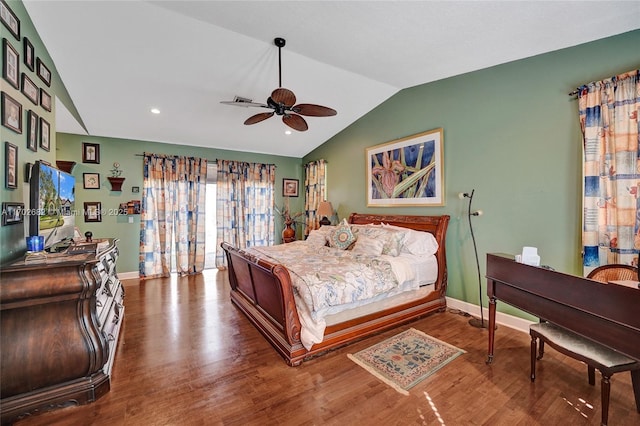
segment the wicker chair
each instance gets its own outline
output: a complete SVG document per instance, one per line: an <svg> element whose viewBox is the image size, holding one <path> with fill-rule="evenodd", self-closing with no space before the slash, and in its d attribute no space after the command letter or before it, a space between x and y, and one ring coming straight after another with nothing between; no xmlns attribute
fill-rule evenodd
<svg viewBox="0 0 640 426"><path fill-rule="evenodd" d="M608 265L604 265L596 268L588 274L587 278L597 281L608 283L609 281L622 280L629 280L638 281L638 268L630 265L616 264L612 264Z"/></svg>

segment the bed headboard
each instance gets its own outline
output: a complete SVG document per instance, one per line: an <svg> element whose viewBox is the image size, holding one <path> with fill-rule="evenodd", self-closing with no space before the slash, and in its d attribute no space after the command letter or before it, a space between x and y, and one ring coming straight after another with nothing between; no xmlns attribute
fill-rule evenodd
<svg viewBox="0 0 640 426"><path fill-rule="evenodd" d="M388 215L368 214L352 213L349 217L348 221L352 224L377 224L384 223L420 231L431 232L435 237L439 246L436 256L439 268L437 284L443 294L446 290L447 280L447 272L445 242L446 233L450 217L449 215L433 216L401 215Z"/></svg>

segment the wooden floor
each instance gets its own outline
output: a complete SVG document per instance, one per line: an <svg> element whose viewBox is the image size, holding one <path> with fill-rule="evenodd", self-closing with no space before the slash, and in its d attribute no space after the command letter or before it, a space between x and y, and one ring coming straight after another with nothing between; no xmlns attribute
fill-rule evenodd
<svg viewBox="0 0 640 426"><path fill-rule="evenodd" d="M529 335L503 326L496 331L496 358L491 366L486 365L487 330L469 327L467 317L455 312L437 313L426 318L342 348L293 368L287 365L229 300L229 289L225 272L206 271L202 276L178 279L152 280L140 283L136 280L126 281L125 320L117 351L110 392L93 404L66 408L25 419L19 425L400 425L598 425L600 421L600 396L599 373L594 387L588 384L586 366L549 349L538 366L538 376L534 385L529 380ZM367 347L412 326L468 352L410 390L409 397L399 394L347 358L347 354ZM609 425L640 425L640 414L636 413L629 373L613 375Z"/></svg>

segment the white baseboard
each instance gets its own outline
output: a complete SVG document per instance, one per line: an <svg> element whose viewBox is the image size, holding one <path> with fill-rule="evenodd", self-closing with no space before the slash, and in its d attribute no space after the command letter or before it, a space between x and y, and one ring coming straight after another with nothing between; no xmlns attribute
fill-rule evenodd
<svg viewBox="0 0 640 426"><path fill-rule="evenodd" d="M138 279L139 277L139 271L132 271L130 272L119 272L117 273L118 277L120 280L133 279Z"/></svg>
<svg viewBox="0 0 640 426"><path fill-rule="evenodd" d="M496 320L497 324L506 326L525 333L529 335L529 326L534 322L499 312L496 312ZM473 304L448 297L446 297L448 308L457 309L461 311L466 312L475 317L480 317L480 310L478 305ZM487 308L483 308L483 312L484 318L488 320L489 317Z"/></svg>

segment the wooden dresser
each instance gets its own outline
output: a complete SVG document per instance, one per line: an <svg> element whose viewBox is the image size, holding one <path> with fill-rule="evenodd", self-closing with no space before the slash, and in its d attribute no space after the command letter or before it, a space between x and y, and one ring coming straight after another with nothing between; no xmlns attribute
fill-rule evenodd
<svg viewBox="0 0 640 426"><path fill-rule="evenodd" d="M116 273L116 263L118 256L117 240L105 240L99 246L97 254L48 254L46 259L26 262L22 260L3 266L0 272L0 412L2 424L9 424L23 417L65 406L85 404L96 400L110 390L110 375L114 360L118 337L124 314L124 291Z"/></svg>

